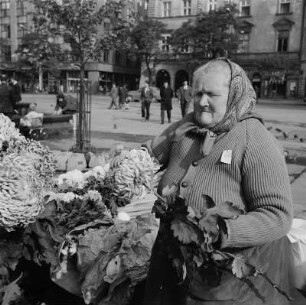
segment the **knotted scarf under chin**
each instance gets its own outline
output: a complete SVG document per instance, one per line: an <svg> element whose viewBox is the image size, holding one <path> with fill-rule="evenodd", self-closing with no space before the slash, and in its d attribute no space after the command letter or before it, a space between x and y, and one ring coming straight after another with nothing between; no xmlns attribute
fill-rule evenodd
<svg viewBox="0 0 306 305"><path fill-rule="evenodd" d="M205 156L206 156L210 153L212 146L213 146L216 139L219 134L216 133L212 131L207 128L201 128L196 124L192 121L187 121L175 130L172 137L172 141L176 142L177 141L182 140L185 135L185 134L189 132L199 137L201 141L201 145L200 150L203 154Z"/></svg>
<svg viewBox="0 0 306 305"><path fill-rule="evenodd" d="M172 141L174 142L182 140L187 133L189 132L194 135L200 138L201 144L200 150L206 157L210 152L217 138L226 134L230 129L223 128L219 128L213 127L211 129L207 128L201 128L193 121L186 121L173 132L172 137ZM264 124L263 118L258 114L254 112L250 113L247 113L241 116L238 122L240 122L250 118L254 118L258 120L263 124Z"/></svg>

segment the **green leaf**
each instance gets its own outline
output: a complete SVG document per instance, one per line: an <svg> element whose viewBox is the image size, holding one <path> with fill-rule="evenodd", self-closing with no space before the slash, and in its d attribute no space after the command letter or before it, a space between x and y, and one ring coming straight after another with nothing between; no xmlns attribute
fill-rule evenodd
<svg viewBox="0 0 306 305"><path fill-rule="evenodd" d="M227 201L225 202L224 202L215 206L215 207L207 209L203 215L204 217L212 215L217 215L223 218L228 219L233 219L239 217L239 215L246 213L241 209L233 204L233 203Z"/></svg>
<svg viewBox="0 0 306 305"><path fill-rule="evenodd" d="M18 279L17 280L9 284L3 288L4 296L3 294L2 305L10 305L11 303L11 302L15 301L20 297L22 293L19 286L16 283Z"/></svg>
<svg viewBox="0 0 306 305"><path fill-rule="evenodd" d="M212 242L216 242L218 238L219 234L218 223L218 216L216 215L210 215L210 214L205 217L201 218L199 222L199 228L211 237L212 241Z"/></svg>
<svg viewBox="0 0 306 305"><path fill-rule="evenodd" d="M242 278L246 278L244 277L255 275L256 273L256 268L253 266L247 263L243 257L239 256L238 256L234 258L231 268L232 268L232 273L237 277L241 279Z"/></svg>
<svg viewBox="0 0 306 305"><path fill-rule="evenodd" d="M211 258L215 261L219 261L228 260L229 258L227 254L226 256L226 253L219 251L213 251L211 254Z"/></svg>
<svg viewBox="0 0 306 305"><path fill-rule="evenodd" d="M174 237L175 237L181 242L184 244L188 244L194 242L197 244L201 244L202 241L200 232L196 226L189 222L188 223L179 219L174 219L171 223L171 229L173 232Z"/></svg>

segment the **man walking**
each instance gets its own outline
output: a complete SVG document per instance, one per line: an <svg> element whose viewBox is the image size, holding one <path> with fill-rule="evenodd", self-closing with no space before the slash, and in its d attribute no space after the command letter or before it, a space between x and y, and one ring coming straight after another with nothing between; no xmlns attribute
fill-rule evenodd
<svg viewBox="0 0 306 305"><path fill-rule="evenodd" d="M9 85L10 85L12 94L12 97L14 101L14 105L15 104L21 101L21 88L19 84L15 78L16 77L11 77Z"/></svg>
<svg viewBox="0 0 306 305"><path fill-rule="evenodd" d="M153 92L149 85L148 81L146 81L144 86L141 92L141 109L142 117L145 118L146 121L149 121L150 115L150 106L153 99Z"/></svg>
<svg viewBox="0 0 306 305"><path fill-rule="evenodd" d="M186 117L185 116L188 112L189 106L192 100L193 96L192 92L192 88L189 86L187 81L184 81L182 86L178 89L177 93L179 101L181 107L181 111L182 117Z"/></svg>
<svg viewBox="0 0 306 305"><path fill-rule="evenodd" d="M115 108L116 109L118 109L118 98L119 92L117 87L115 83L113 83L112 86L110 93L111 101L111 103L108 109L112 109L113 105Z"/></svg>
<svg viewBox="0 0 306 305"><path fill-rule="evenodd" d="M120 110L122 108L124 109L126 104L126 100L128 92L127 87L126 89L126 84L123 84L119 89L119 106Z"/></svg>
<svg viewBox="0 0 306 305"><path fill-rule="evenodd" d="M0 113L2 113L10 117L14 114L15 102L13 96L11 87L7 84L7 79L6 75L1 75L0 78Z"/></svg>
<svg viewBox="0 0 306 305"><path fill-rule="evenodd" d="M163 89L162 87L160 91L161 103L161 124L164 124L165 110L167 113L168 123L171 123L171 114L172 106L173 90L168 86L168 82L164 82Z"/></svg>

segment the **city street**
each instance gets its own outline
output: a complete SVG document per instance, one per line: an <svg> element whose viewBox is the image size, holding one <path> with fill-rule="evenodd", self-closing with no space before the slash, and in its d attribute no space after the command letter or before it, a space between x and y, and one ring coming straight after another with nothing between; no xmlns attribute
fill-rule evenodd
<svg viewBox="0 0 306 305"><path fill-rule="evenodd" d="M124 143L128 147L133 146L161 133L167 127L168 123L164 125L160 124L160 105L157 103L152 103L151 108L151 117L149 122L144 122L141 115L140 103L132 102L128 110L109 110L110 98L106 96L93 95L92 97L91 134L91 143L99 150L107 150L120 143ZM272 132L281 140L286 140L284 145L296 154L306 155L306 103L298 101L286 100L261 100L257 108L257 112L262 115L268 128L272 128ZM55 104L55 95L30 95L27 94L23 95L23 102L37 102L39 111L46 113L53 113ZM50 139L47 141L52 149L65 150L69 150L75 141L71 136L70 139L64 138ZM173 98L172 122L181 119L180 109L177 100ZM284 131L287 138L284 138Z"/></svg>
<svg viewBox="0 0 306 305"><path fill-rule="evenodd" d="M141 117L140 107L140 103L134 102L130 103L130 109L125 111L123 110L109 110L108 107L110 103L110 97L99 95L92 95L92 122L91 127L93 132L99 132L122 133L127 134L152 136L157 135L164 130L167 125L160 125L160 105L157 103L152 103L151 108L151 117L149 122L144 123ZM257 106L257 112L262 115L268 126L272 125L279 128L286 126L286 130L297 131L306 138L306 134L302 134L304 128L306 131L306 103L300 101L286 100L260 100ZM36 102L38 106L37 110L46 113L53 113L55 102L55 95L29 94L24 94L22 102ZM181 118L179 105L176 99L173 100L172 122Z"/></svg>

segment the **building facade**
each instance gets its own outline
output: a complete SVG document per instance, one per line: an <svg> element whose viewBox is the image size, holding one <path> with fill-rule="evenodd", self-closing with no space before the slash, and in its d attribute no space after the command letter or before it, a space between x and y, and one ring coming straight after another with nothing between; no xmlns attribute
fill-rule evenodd
<svg viewBox="0 0 306 305"><path fill-rule="evenodd" d="M259 97L300 98L305 96L306 61L305 22L305 1L301 0L149 0L148 7L148 15L166 24L167 29L160 44L161 50L171 53L170 39L172 31L178 28L186 21L195 18L202 11L207 12L231 3L236 5L238 13L235 14L239 41L238 51L233 60L240 64L246 71ZM184 79L192 82L193 69L188 62L188 54L184 53L177 60L161 62L156 66L155 82L157 86L165 80L170 81L172 87L176 89Z"/></svg>
<svg viewBox="0 0 306 305"><path fill-rule="evenodd" d="M78 67L72 63L68 63L62 62L57 64L56 67L52 67L52 71L46 67L42 67L40 80L34 79L32 68L21 63L17 58L16 51L21 44L24 36L34 30L33 29L32 19L34 10L32 2L28 0L0 0L0 72L9 75L14 75L20 82L24 92L39 90L52 93L62 90L65 92L76 92L79 78ZM92 61L86 65L85 77L91 81L93 93L100 92L106 92L110 89L113 82L119 85L126 83L129 89L133 89L137 87L139 83L140 71L140 66L138 62L129 60L125 53L113 50L105 50L102 56L98 62ZM132 14L139 12L143 14L147 8L147 0L126 0L125 8L123 12L124 18L129 18ZM99 32L108 31L111 25L107 20L99 28ZM97 6L104 4L106 0L97 0Z"/></svg>

